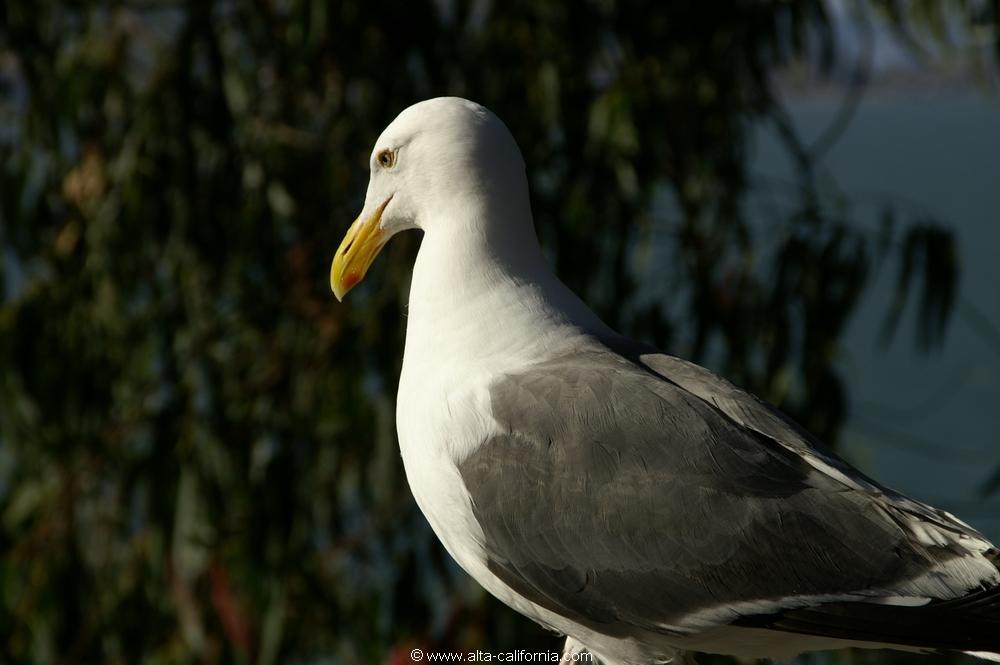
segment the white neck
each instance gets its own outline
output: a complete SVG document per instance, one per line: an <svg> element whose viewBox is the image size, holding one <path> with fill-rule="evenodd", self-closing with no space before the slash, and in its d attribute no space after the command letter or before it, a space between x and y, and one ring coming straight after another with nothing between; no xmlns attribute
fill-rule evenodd
<svg viewBox="0 0 1000 665"><path fill-rule="evenodd" d="M502 238L489 238L473 230L480 225L443 223L426 232L414 266L409 299L403 378L436 374L442 370L441 365L486 368L495 371L546 357L585 332L603 334L609 330L553 273L546 263L534 234L529 212L522 208L520 218L506 216L499 219L518 220L517 229L505 229Z"/></svg>

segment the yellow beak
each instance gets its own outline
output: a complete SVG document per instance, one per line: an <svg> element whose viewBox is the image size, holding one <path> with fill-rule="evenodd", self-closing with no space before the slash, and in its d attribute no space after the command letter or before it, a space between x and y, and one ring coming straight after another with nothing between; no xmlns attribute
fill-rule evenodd
<svg viewBox="0 0 1000 665"><path fill-rule="evenodd" d="M362 280L371 264L388 239L386 235L379 227L382 214L391 197L378 207L368 219L357 218L349 228L333 259L330 276L330 285L339 302L347 293Z"/></svg>

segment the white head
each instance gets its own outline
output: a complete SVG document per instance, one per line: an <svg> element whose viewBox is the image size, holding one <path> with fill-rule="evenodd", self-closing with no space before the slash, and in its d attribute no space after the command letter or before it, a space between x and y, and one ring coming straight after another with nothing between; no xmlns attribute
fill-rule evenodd
<svg viewBox="0 0 1000 665"><path fill-rule="evenodd" d="M402 230L418 228L429 234L446 234L463 243L471 240L497 243L498 239L534 242L523 157L508 129L491 111L462 98L444 97L424 101L407 108L383 131L370 155L370 178L364 208L347 233L333 260L330 285L339 300L362 279L378 252L391 237ZM498 228L501 221L509 227Z"/></svg>

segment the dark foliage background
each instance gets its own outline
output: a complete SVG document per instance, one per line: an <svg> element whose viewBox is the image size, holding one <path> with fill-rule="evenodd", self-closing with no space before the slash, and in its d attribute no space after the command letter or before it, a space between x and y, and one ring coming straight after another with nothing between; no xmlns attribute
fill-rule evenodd
<svg viewBox="0 0 1000 665"><path fill-rule="evenodd" d="M345 306L335 304L327 287L328 261L363 197L369 146L398 111L417 100L442 94L464 95L493 108L517 136L530 169L538 231L561 276L615 327L707 364L782 407L832 443L845 416L848 398L832 364L841 333L874 271L892 254L902 254L897 301L886 304L888 334L910 299L920 309L920 340L932 347L944 334L959 273L954 240L941 223L887 208L881 232L863 231L816 170L825 145L803 145L777 96L774 74L792 61L805 63L818 77L843 75L824 2L400 2L293 0L7 1L0 4L0 297L0 663L146 663L405 662L410 646L453 649L556 648L556 640L486 597L449 562L408 495L394 439L393 402L401 352L408 273L419 237L398 238ZM774 124L799 166L792 214L758 223L747 213L749 129L759 122ZM947 41L942 25L952 18L986 33L1000 58L998 2L882 1L855 6L887 15L911 47ZM644 256L658 257L641 289L635 265ZM659 196L672 197L680 214L660 213ZM856 661L889 660L887 655L855 654Z"/></svg>

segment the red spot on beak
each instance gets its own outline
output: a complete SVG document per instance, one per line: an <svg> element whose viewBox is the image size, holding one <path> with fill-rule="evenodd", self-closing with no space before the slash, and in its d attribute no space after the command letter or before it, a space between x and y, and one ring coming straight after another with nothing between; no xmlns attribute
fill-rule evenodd
<svg viewBox="0 0 1000 665"><path fill-rule="evenodd" d="M343 281L343 287L345 291L353 287L360 281L361 277L359 273L354 271L351 271L344 276Z"/></svg>

